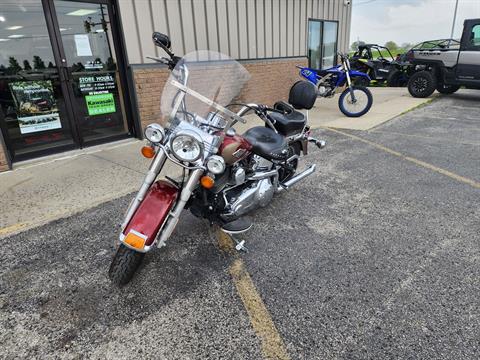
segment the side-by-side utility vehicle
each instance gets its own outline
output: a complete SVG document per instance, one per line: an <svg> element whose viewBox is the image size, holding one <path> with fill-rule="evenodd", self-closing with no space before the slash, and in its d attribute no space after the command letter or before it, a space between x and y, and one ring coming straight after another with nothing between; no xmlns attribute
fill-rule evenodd
<svg viewBox="0 0 480 360"><path fill-rule="evenodd" d="M408 82L408 90L413 97L423 98L431 95L436 90L443 94L451 94L457 91L461 86L474 89L480 89L480 18L465 20L463 31L460 43L452 42L445 46L426 49L412 49L412 54L410 54L410 61L418 69L410 78Z"/></svg>

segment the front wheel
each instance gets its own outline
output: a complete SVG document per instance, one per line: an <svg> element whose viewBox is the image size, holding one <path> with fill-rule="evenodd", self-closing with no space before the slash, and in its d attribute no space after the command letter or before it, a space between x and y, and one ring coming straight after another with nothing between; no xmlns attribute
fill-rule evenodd
<svg viewBox="0 0 480 360"><path fill-rule="evenodd" d="M359 86L352 86L350 90L350 88L345 89L342 93L339 98L338 104L340 109L343 114L349 117L359 117L367 113L370 109L373 103L373 97L369 89ZM353 91L353 97L351 96Z"/></svg>
<svg viewBox="0 0 480 360"><path fill-rule="evenodd" d="M110 266L108 274L110 279L115 285L120 286L126 285L130 281L143 260L145 254L136 251L129 248L122 244L120 244Z"/></svg>
<svg viewBox="0 0 480 360"><path fill-rule="evenodd" d="M392 87L402 87L406 86L408 82L408 78L406 74L402 71L398 69L396 69L391 72L390 73L387 78L387 86Z"/></svg>
<svg viewBox="0 0 480 360"><path fill-rule="evenodd" d="M420 71L413 74L410 78L408 82L408 90L411 95L416 98L425 98L433 94L435 90L437 83L436 79L433 74L429 71L423 70L425 71Z"/></svg>

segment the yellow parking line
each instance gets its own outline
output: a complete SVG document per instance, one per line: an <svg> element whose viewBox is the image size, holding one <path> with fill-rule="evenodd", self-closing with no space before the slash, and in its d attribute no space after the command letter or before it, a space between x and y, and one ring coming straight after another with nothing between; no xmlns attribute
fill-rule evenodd
<svg viewBox="0 0 480 360"><path fill-rule="evenodd" d="M236 257L229 269L231 275L237 291L249 316L250 322L257 336L261 340L262 354L265 359L290 360L284 343L266 307L241 259ZM234 251L233 241L228 235L218 230L218 239L221 250L231 253Z"/></svg>
<svg viewBox="0 0 480 360"><path fill-rule="evenodd" d="M27 227L27 223L19 223L9 226L0 229L0 235L6 235L14 232L19 230L20 229L25 227L26 225Z"/></svg>
<svg viewBox="0 0 480 360"><path fill-rule="evenodd" d="M393 155L401 158L433 171L449 177L460 182L467 184L475 188L480 189L480 183L468 178L459 175L444 169L438 167L428 163L406 155L376 143L354 135L335 129L326 127L324 129L341 134L343 135L370 145Z"/></svg>

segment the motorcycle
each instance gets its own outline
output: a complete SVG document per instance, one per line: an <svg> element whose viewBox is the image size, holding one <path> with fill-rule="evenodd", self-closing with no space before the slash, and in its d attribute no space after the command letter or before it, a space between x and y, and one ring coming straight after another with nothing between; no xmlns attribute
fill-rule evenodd
<svg viewBox="0 0 480 360"><path fill-rule="evenodd" d="M341 64L324 70L317 70L306 67L297 66L300 70L299 74L313 84L318 88L318 96L326 98L333 97L337 91L346 85L339 98L338 104L340 109L343 114L349 117L360 117L367 113L370 109L373 103L373 97L369 89L363 86L354 85L353 80L357 78L370 82L370 78L367 74L357 71L351 69L349 60L347 55L339 53Z"/></svg>
<svg viewBox="0 0 480 360"><path fill-rule="evenodd" d="M152 158L152 162L139 191L131 203L121 226L120 243L109 269L109 276L113 283L122 286L129 282L140 264L145 254L155 248L164 246L174 230L184 209L189 209L195 216L207 219L211 225L217 224L222 231L233 235L247 231L252 225L252 220L246 214L257 208L266 206L276 193L288 190L294 185L315 171L315 163L297 174L300 155L307 153L307 144L311 142L321 149L326 143L311 137L307 117L299 109L311 109L316 99L316 88L307 81L298 81L290 90L289 103L277 102L272 109L264 105L239 101L238 95L249 78L249 74L242 65L225 55L211 51L197 51L178 58L170 51L171 41L165 34L153 33L153 42L168 54L168 58L150 58L167 65L172 72L162 92L161 112L166 118L166 127L156 123L146 126L145 137L149 143L141 149L144 156ZM265 122L265 126L254 126L240 136L233 127L237 122L246 123L245 117L246 113L253 113ZM156 180L167 159L183 168L183 175L178 179L168 178ZM245 249L244 242L237 242L237 250Z"/></svg>

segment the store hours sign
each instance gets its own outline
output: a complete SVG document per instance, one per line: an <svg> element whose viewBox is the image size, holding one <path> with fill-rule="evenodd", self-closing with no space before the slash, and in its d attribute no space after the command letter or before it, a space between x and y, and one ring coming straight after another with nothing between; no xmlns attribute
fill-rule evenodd
<svg viewBox="0 0 480 360"><path fill-rule="evenodd" d="M89 116L102 115L102 114L115 113L116 109L114 94L116 87L115 78L110 74L93 74L91 75L79 77L79 89L85 99L86 104Z"/></svg>

